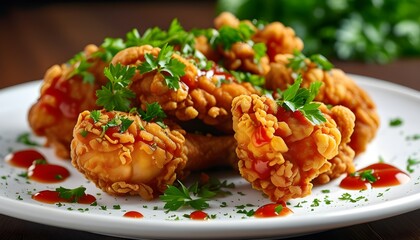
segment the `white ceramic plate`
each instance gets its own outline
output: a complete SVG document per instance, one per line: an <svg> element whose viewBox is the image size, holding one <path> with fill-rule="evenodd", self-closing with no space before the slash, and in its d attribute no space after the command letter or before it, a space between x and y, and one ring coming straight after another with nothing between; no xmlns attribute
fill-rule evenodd
<svg viewBox="0 0 420 240"><path fill-rule="evenodd" d="M203 221L191 220L183 216L194 211L189 208L167 213L163 208L163 203L158 200L148 202L135 197L125 197L115 198L103 193L86 180L81 174L73 169L69 161L56 158L51 149L39 147L38 150L46 155L48 161L67 167L71 172L71 177L59 184L42 184L26 180L19 176L24 170L12 167L2 159L9 152L29 147L16 142L16 136L30 131L27 121L27 113L29 106L38 98L40 81L36 81L0 90L0 101L2 105L0 112L0 213L22 219L55 226L129 238L151 238L155 239L168 238L193 239L204 238L241 238L288 237L316 232L386 218L420 208L420 165L413 166L414 172L410 174L411 180L406 184L389 188L379 188L360 192L345 190L338 187L341 178L313 189L313 193L309 197L289 201L289 207L294 213L286 217L270 218L260 218L248 217L244 214L238 213L240 206L244 206L246 211L257 208L270 202L260 193L254 190L238 175L232 172L215 173L219 179L234 183L236 187L230 190L233 194L210 201L210 208L205 210L210 215L215 215L214 219ZM361 76L351 75L362 87L367 90L377 104L382 123L376 138L369 146L367 151L356 159L357 169L378 161L379 157L405 171L408 157L420 159L420 140L408 140L406 138L420 133L418 126L420 115L418 111L420 104L420 95L417 91L387 82ZM98 205L94 206L69 203L60 206L53 204L42 204L31 199L31 194L37 191L49 189L53 190L57 187L75 188L82 185L87 188L86 192L96 196ZM135 210L143 214L145 218L137 219L123 217L124 211ZM403 124L398 127L390 127L388 123L393 118L402 118ZM344 193L349 193L355 202L339 200ZM121 209L114 209L113 205L119 205ZM42 143L43 139L32 137ZM327 188L330 192L324 193Z"/></svg>

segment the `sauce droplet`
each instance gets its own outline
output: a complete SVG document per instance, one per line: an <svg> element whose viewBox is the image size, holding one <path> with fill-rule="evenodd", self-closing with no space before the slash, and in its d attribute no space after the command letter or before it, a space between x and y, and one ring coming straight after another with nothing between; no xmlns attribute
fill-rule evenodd
<svg viewBox="0 0 420 240"><path fill-rule="evenodd" d="M143 214L139 213L141 212L133 211L129 211L127 212L123 215L124 217L135 218L143 218Z"/></svg>
<svg viewBox="0 0 420 240"><path fill-rule="evenodd" d="M203 211L199 210L195 211L190 214L190 219L195 220L207 220L208 218L208 214Z"/></svg>
<svg viewBox="0 0 420 240"><path fill-rule="evenodd" d="M28 177L33 180L43 183L55 183L64 181L65 179L69 177L70 173L66 168L58 165L50 164L47 163L43 164L37 164L35 161L28 169Z"/></svg>
<svg viewBox="0 0 420 240"><path fill-rule="evenodd" d="M27 150L22 150L14 152L9 154L5 157L5 161L12 165L16 167L24 168L28 168L32 165L34 161L39 160L44 160L45 158L42 154L37 151L33 149L25 149Z"/></svg>
<svg viewBox="0 0 420 240"><path fill-rule="evenodd" d="M47 190L43 190L32 195L32 199L33 199L40 202L51 204L63 202L70 203L74 202L72 198L69 199L60 197L60 195L58 191ZM84 204L90 204L95 203L96 199L93 195L87 194L86 194L82 196L77 200L77 203Z"/></svg>
<svg viewBox="0 0 420 240"><path fill-rule="evenodd" d="M340 183L340 187L351 190L365 190L369 188L386 187L394 186L403 184L409 181L410 176L396 167L386 163L375 163L359 170L352 174L347 175Z"/></svg>
<svg viewBox="0 0 420 240"><path fill-rule="evenodd" d="M272 203L264 205L260 207L255 211L254 216L260 218L275 217L279 217L286 216L292 213L292 211L288 208L284 202L280 202L282 203Z"/></svg>

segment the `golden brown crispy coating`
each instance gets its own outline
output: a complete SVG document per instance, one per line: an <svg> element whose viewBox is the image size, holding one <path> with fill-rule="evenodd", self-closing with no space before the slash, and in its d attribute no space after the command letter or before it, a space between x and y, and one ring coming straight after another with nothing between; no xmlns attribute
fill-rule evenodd
<svg viewBox="0 0 420 240"><path fill-rule="evenodd" d="M35 134L46 137L48 146L53 146L58 157L69 158L70 143L72 138L73 128L77 120L78 114L84 110L97 108L95 103L96 99L95 92L99 87L99 82L104 82L103 73L99 73L101 68L103 72L104 63L98 58L94 59L90 59L92 64L91 71L97 81L94 84L84 83L82 77L77 75L71 76L76 65L55 65L51 67L46 71L40 92L40 96L36 103L31 106L28 115L28 119L30 126ZM88 45L85 49L85 54L90 58L94 52L98 51L97 47L93 45Z"/></svg>
<svg viewBox="0 0 420 240"><path fill-rule="evenodd" d="M277 105L275 101L265 96L251 95L243 95L234 99L232 107L235 136L238 144L236 150L239 160L238 166L242 176L251 183L254 188L263 191L273 201L287 200L293 198L303 197L311 193L312 185L311 180L330 169L331 164L328 160L336 156L339 152L339 147L342 142L342 135L331 113L324 105L321 109L328 121L319 125L313 125L299 112L286 111ZM330 111L346 112L338 115L352 115L351 111L343 107L335 107ZM343 119L342 126L351 126L352 119Z"/></svg>
<svg viewBox="0 0 420 240"><path fill-rule="evenodd" d="M307 87L313 82L318 81L322 81L323 83L315 100L332 105L342 105L352 110L356 117L356 123L353 135L349 144L356 154L359 154L366 150L368 143L373 140L379 127L380 121L375 104L366 91L360 87L348 76L340 69L334 68L329 71L325 71L319 68L313 63L308 60L307 64L307 68L301 71L303 81L302 86ZM292 55L286 54L280 54L276 56L276 62L271 64L271 69L266 78L266 87L269 89L286 89L288 85L294 83L293 72L287 65Z"/></svg>
<svg viewBox="0 0 420 240"><path fill-rule="evenodd" d="M191 171L200 170L229 165L236 161L236 156L232 154L236 145L233 137L217 137L188 134L174 125L164 128L155 123L149 123L141 120L139 116L117 111L109 112L102 110L99 121L95 122L89 111L82 112L74 129L71 147L72 165L105 192L114 195L138 195L144 199L150 200L160 194L177 179L181 179ZM114 126L104 130L105 126L114 119L121 119L123 118L133 121L126 131L121 132L121 126Z"/></svg>
<svg viewBox="0 0 420 240"><path fill-rule="evenodd" d="M167 184L172 184L184 168L187 158L183 151L185 139L182 133L176 130L164 129L157 124L144 122L136 115L131 115L121 112L102 112L100 120L96 122L92 119L89 111L84 111L80 115L73 132L73 139L71 145L72 164L90 180L94 182L98 187L109 194L118 195L130 194L139 195L143 198L149 200L165 189ZM120 127L112 127L104 132L103 127L116 117L125 117L133 122L125 132L120 133Z"/></svg>
<svg viewBox="0 0 420 240"><path fill-rule="evenodd" d="M209 44L203 36L198 37L196 41L196 48L209 58L217 62L223 58L223 66L230 70L237 70L244 71L260 75L266 75L270 68L269 62L273 61L276 54L292 53L296 50L301 51L303 48L303 41L297 36L292 28L284 26L281 22L273 22L268 24L261 29L259 29L248 20L240 20L232 14L228 12L223 12L214 19L214 25L217 30L224 26L228 26L234 28L238 28L241 23L247 24L254 32L250 39L257 43L264 43L267 48L266 54L257 63L255 59L256 54L253 46L246 42L236 42L228 49L223 46L218 46L216 50L209 46Z"/></svg>
<svg viewBox="0 0 420 240"><path fill-rule="evenodd" d="M186 59L176 54L172 56L186 65L185 72L185 76L181 77L180 85L179 89L170 89L166 84L162 75L154 71L149 73L143 74L138 73L133 77L130 89L136 93L141 107L145 109L145 104L158 102L167 115L179 121L187 121L197 119L202 120L205 124L213 126L226 132L232 132L232 125L230 108L233 98L242 94L249 94L258 92L250 83L239 83L229 74L216 67L209 70L207 72L199 71L196 66ZM148 45L144 45L139 47L132 47L118 52L112 60L112 64L118 64L136 66L145 61L144 55L148 53L157 56L161 48L155 48Z"/></svg>
<svg viewBox="0 0 420 240"><path fill-rule="evenodd" d="M340 176L345 173L352 173L355 171L354 162L355 152L350 146L351 137L354 132L355 122L355 116L353 112L349 111L349 109L342 106L338 105L330 109L329 114L331 117L337 124L337 126L341 134L341 142L339 146L338 154L328 161L331 163L331 167L326 172L322 173L317 177L313 181L314 184L324 184Z"/></svg>

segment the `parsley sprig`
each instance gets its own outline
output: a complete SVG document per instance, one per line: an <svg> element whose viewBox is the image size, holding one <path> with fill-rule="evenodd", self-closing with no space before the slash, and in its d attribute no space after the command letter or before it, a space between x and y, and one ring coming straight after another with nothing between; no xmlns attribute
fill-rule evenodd
<svg viewBox="0 0 420 240"><path fill-rule="evenodd" d="M180 77L185 76L185 64L174 58L171 56L174 54L174 50L173 46L166 45L162 47L157 57L156 57L149 53L145 54L145 61L138 66L138 69L140 72L142 74L154 71L156 71L162 75L168 88L176 90L179 89L179 85Z"/></svg>
<svg viewBox="0 0 420 240"><path fill-rule="evenodd" d="M94 75L90 72L88 71L92 64L89 62L84 52L80 52L68 61L68 65L69 64L74 66L74 68L68 77L68 78L72 78L73 76L78 75L82 76L83 80L84 83L88 83L93 84L95 80L95 79Z"/></svg>
<svg viewBox="0 0 420 240"><path fill-rule="evenodd" d="M168 185L163 195L160 196L160 199L165 202L164 209L167 209L167 211L175 211L184 206L188 206L193 208L197 210L202 210L208 208L209 206L208 200L220 194L227 194L231 193L222 189L223 188L233 188L235 184L231 183L229 184L225 181L222 182L216 178L210 178L208 183L201 185L197 182L193 183L191 186L187 187L178 180L178 188L174 185Z"/></svg>
<svg viewBox="0 0 420 240"><path fill-rule="evenodd" d="M162 108L161 107L158 102L154 102L152 103L146 103L146 109L144 110L140 109L138 110L139 114L144 121L150 122L154 121L155 122L162 127L165 127L163 121L166 117L166 115Z"/></svg>
<svg viewBox="0 0 420 240"><path fill-rule="evenodd" d="M129 112L131 103L130 99L135 97L135 93L128 88L128 87L135 72L136 68L128 66L123 66L119 63L116 65L111 64L104 69L104 74L109 80L107 84L100 89L96 91L97 99L96 103L100 106L103 106L106 110L111 111L115 110Z"/></svg>
<svg viewBox="0 0 420 240"><path fill-rule="evenodd" d="M101 137L105 134L108 129L112 127L119 127L119 132L122 133L126 132L130 126L134 121L124 116L115 115L112 119L105 124L101 126L102 130ZM90 116L93 120L95 124L96 123L100 121L101 111L99 110L94 110L90 112Z"/></svg>
<svg viewBox="0 0 420 240"><path fill-rule="evenodd" d="M410 156L407 160L407 166L406 168L409 173L413 173L414 171L413 166L416 165L420 164L420 160L419 159L415 159L411 157Z"/></svg>
<svg viewBox="0 0 420 240"><path fill-rule="evenodd" d="M360 172L355 172L351 174L350 175L354 177L361 177L359 178L363 181L367 181L371 183L373 183L377 181L378 180L376 176L373 174L373 170L371 169L367 169Z"/></svg>
<svg viewBox="0 0 420 240"><path fill-rule="evenodd" d="M59 188L56 188L56 190L59 194L59 197L62 198L70 200L74 202L78 202L78 200L82 197L86 195L85 192L86 188L82 186L72 189L65 188L60 186Z"/></svg>
<svg viewBox="0 0 420 240"><path fill-rule="evenodd" d="M302 52L298 51L294 51L294 55L293 57L289 59L289 62L287 66L293 70L294 72L298 72L301 70L306 70L307 68L307 60L309 60L317 65L317 67L323 70L327 71L331 70L334 66L329 60L322 55L320 54L314 54L309 57L305 56Z"/></svg>
<svg viewBox="0 0 420 240"><path fill-rule="evenodd" d="M327 121L322 112L319 109L320 103L312 102L318 93L320 87L322 83L320 82L315 82L311 83L309 89L304 88L300 88L302 81L301 75L298 76L294 83L290 86L283 92L278 90L280 97L277 101L277 104L287 110L295 112L296 111L300 111L312 124L317 125Z"/></svg>

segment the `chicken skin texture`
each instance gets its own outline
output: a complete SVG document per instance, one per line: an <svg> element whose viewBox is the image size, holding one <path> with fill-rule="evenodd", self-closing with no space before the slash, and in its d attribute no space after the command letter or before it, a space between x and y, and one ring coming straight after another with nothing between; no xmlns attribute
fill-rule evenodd
<svg viewBox="0 0 420 240"><path fill-rule="evenodd" d="M163 75L155 71L143 74L137 73L133 78L130 88L136 95L142 108L148 103L158 102L167 115L174 120L181 122L189 121L197 119L202 121L206 125L212 126L221 131L227 133L232 133L232 116L230 110L233 98L243 94L247 95L259 92L248 82L241 83L237 82L230 74L224 72L216 66L208 71L199 70L192 62L174 53L172 57L185 64L185 75L181 77L179 83L180 87L176 89L169 88L166 84ZM145 54L151 54L156 57L161 49L153 47L149 45L145 45L138 47L133 47L125 49L116 54L111 63L115 65L120 64L126 66L138 67L145 59Z"/></svg>
<svg viewBox="0 0 420 240"><path fill-rule="evenodd" d="M97 187L112 195L137 195L146 200L151 200L163 192L168 185L172 185L176 179L182 179L192 171L205 168L207 169L237 162L236 155L231 154L236 146L233 137L212 137L200 135L188 134L175 125L164 128L156 123L150 123L142 120L139 116L117 111L109 111L101 110L100 119L92 118L92 112L85 111L80 114L73 132L73 139L71 143L71 151L72 165L82 173L89 180L95 183ZM127 129L122 129L122 125L117 124L123 119L132 121ZM113 126L109 127L111 122Z"/></svg>
<svg viewBox="0 0 420 240"><path fill-rule="evenodd" d="M28 113L28 121L30 126L35 134L46 137L47 142L47 146L52 146L55 150L57 156L66 159L70 158L70 143L72 139L72 134L75 123L76 124L79 113L87 109L94 109L98 108L95 103L96 99L95 92L101 86L100 82L106 82L103 72L105 64L101 59L93 57L94 53L100 50L94 45L87 45L84 51L91 66L89 70L96 80L95 83L84 83L82 77L73 73L78 63L71 65L65 64L52 66L46 71L40 92L40 95L36 103L32 105Z"/></svg>
<svg viewBox="0 0 420 240"><path fill-rule="evenodd" d="M354 133L351 138L349 145L355 152L356 156L366 150L367 146L373 139L376 135L380 122L375 103L365 90L361 88L348 76L340 69L334 68L328 71L322 69L312 62L307 59L307 67L298 71L302 75L303 81L302 85L307 88L312 82L319 81L323 83L319 92L314 100L330 105L342 105L347 107L355 114L356 118ZM271 64L271 69L266 78L266 87L269 89L286 89L288 85L294 83L294 72L288 65L293 56L289 54L280 54L276 56L276 61Z"/></svg>
<svg viewBox="0 0 420 240"><path fill-rule="evenodd" d="M236 153L239 159L238 166L240 173L254 188L263 192L274 202L285 201L289 199L303 197L310 194L313 185L311 181L331 168L330 160L339 154L340 146L352 131L348 129L342 134L339 126L351 126L354 119L343 118L343 123L338 124L333 117L333 112L343 112L351 117L351 111L341 106L334 107L330 110L323 105L321 109L326 119L325 123L314 125L310 122L298 111L293 112L287 111L282 107L278 106L274 100L265 96L251 95L243 95L234 99L232 107L235 136L237 143Z"/></svg>

